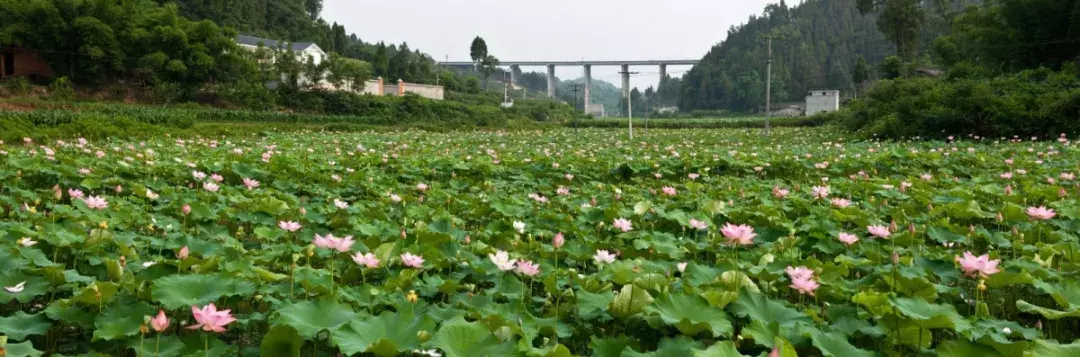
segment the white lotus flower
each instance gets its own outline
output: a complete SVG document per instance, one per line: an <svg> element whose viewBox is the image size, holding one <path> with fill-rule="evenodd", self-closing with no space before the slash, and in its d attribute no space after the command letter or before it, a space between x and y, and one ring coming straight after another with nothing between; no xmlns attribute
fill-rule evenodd
<svg viewBox="0 0 1080 357"><path fill-rule="evenodd" d="M26 282L24 281L12 286L8 287L4 287L4 291L5 290L10 293L18 293L23 291L25 287Z"/></svg>

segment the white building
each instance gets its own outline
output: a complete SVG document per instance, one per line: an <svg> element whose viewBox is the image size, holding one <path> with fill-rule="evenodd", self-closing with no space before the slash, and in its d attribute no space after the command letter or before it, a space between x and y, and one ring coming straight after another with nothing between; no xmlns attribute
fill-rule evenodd
<svg viewBox="0 0 1080 357"><path fill-rule="evenodd" d="M284 50L287 44L294 52L298 60L302 64L306 64L310 58L314 64L318 65L329 56L315 42L306 42L286 43L281 41L250 36L238 35L236 41L240 47L249 50L255 50L261 46L270 50ZM329 83L323 79L315 86L327 89L333 89ZM307 85L309 81L302 72L297 82L302 86Z"/></svg>
<svg viewBox="0 0 1080 357"><path fill-rule="evenodd" d="M812 116L819 113L828 112L834 112L839 109L840 97L840 90L816 90L807 93L806 100L806 116Z"/></svg>

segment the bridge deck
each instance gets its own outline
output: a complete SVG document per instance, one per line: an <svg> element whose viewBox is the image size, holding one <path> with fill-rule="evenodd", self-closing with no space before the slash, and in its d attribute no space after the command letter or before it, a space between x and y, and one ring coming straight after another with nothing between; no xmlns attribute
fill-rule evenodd
<svg viewBox="0 0 1080 357"><path fill-rule="evenodd" d="M499 66L545 66L549 65L564 66L581 66L585 65L604 66L610 66L629 65L633 66L652 65L695 65L699 63L699 60L631 60L627 61L500 61ZM448 62L439 62L439 65L452 66L469 66L474 64L473 62L453 61Z"/></svg>

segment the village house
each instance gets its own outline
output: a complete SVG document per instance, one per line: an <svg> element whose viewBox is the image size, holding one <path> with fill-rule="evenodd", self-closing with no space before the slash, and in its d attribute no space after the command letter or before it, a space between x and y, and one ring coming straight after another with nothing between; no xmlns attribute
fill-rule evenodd
<svg viewBox="0 0 1080 357"><path fill-rule="evenodd" d="M3 81L10 77L26 77L34 81L46 81L54 76L54 71L49 65L40 55L37 51L33 50L16 47L6 47L0 46L0 81Z"/></svg>

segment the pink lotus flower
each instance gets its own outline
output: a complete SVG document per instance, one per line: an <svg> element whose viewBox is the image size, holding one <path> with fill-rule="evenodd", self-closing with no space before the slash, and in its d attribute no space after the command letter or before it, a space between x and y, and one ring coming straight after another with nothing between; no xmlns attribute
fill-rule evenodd
<svg viewBox="0 0 1080 357"><path fill-rule="evenodd" d="M83 176L90 175L92 172L93 171L87 168L81 168L77 171Z"/></svg>
<svg viewBox="0 0 1080 357"><path fill-rule="evenodd" d="M572 181L575 176L572 174L571 174L568 173L563 176L567 179L565 180Z"/></svg>
<svg viewBox="0 0 1080 357"><path fill-rule="evenodd" d="M208 181L203 183L203 188L207 191L212 192L216 192L218 191L220 187L216 184L212 182Z"/></svg>
<svg viewBox="0 0 1080 357"><path fill-rule="evenodd" d="M627 232L632 230L632 224L630 220L622 218L618 218L613 221L613 227L617 228L623 232Z"/></svg>
<svg viewBox="0 0 1080 357"><path fill-rule="evenodd" d="M809 295L813 296L816 289L820 286L817 282L812 279L793 279L790 287L805 295Z"/></svg>
<svg viewBox="0 0 1080 357"><path fill-rule="evenodd" d="M197 181L200 181L206 178L206 174L202 172L198 171L193 171L192 174L193 178Z"/></svg>
<svg viewBox="0 0 1080 357"><path fill-rule="evenodd" d="M787 274L791 280L805 279L809 279L813 278L814 272L810 269L802 266L798 267L793 267L789 266L785 268L786 275Z"/></svg>
<svg viewBox="0 0 1080 357"><path fill-rule="evenodd" d="M489 258L496 266L499 270L504 271L508 271L513 270L515 265L515 261L510 259L508 253L499 249L495 254L489 254Z"/></svg>
<svg viewBox="0 0 1080 357"><path fill-rule="evenodd" d="M610 253L606 250L597 250L596 254L593 257L595 262L599 264L600 263L607 263L609 264L615 262L616 256Z"/></svg>
<svg viewBox="0 0 1080 357"><path fill-rule="evenodd" d="M160 196L149 189L146 189L145 194L148 199L153 200L155 200Z"/></svg>
<svg viewBox="0 0 1080 357"><path fill-rule="evenodd" d="M184 206L183 204L181 211L183 215L188 215L191 213L191 209L190 205L186 204Z"/></svg>
<svg viewBox="0 0 1080 357"><path fill-rule="evenodd" d="M1052 209L1048 209L1042 205L1038 207L1028 207L1026 212L1031 219L1036 220L1047 220L1051 219L1056 216L1056 212Z"/></svg>
<svg viewBox="0 0 1080 357"><path fill-rule="evenodd" d="M285 230L291 232L295 232L299 230L302 226L297 222L289 221L279 221L278 225L280 229Z"/></svg>
<svg viewBox="0 0 1080 357"><path fill-rule="evenodd" d="M826 199L829 194L829 187L827 186L813 186L812 189L812 196L816 199Z"/></svg>
<svg viewBox="0 0 1080 357"><path fill-rule="evenodd" d="M108 207L108 203L103 197L97 196L88 196L84 201L88 208L96 210L102 210Z"/></svg>
<svg viewBox="0 0 1080 357"><path fill-rule="evenodd" d="M780 188L779 186L775 186L772 190L772 195L777 198L779 199L783 199L785 197L789 194L789 190L784 188Z"/></svg>
<svg viewBox="0 0 1080 357"><path fill-rule="evenodd" d="M1000 178L1005 179L1011 179L1013 175L1011 172L1008 172L1000 174Z"/></svg>
<svg viewBox="0 0 1080 357"><path fill-rule="evenodd" d="M390 194L389 197L392 202L396 203L400 203L402 200L402 199L399 195L395 194Z"/></svg>
<svg viewBox="0 0 1080 357"><path fill-rule="evenodd" d="M424 260L420 255L414 255L410 253L405 253L400 256L404 265L409 267L418 268L422 268Z"/></svg>
<svg viewBox="0 0 1080 357"><path fill-rule="evenodd" d="M351 247L355 242L352 236L347 236L331 240L332 246L326 248L337 250L339 252L348 252L351 248Z"/></svg>
<svg viewBox="0 0 1080 357"><path fill-rule="evenodd" d="M561 232L556 234L553 238L552 242L553 246L557 249L562 247L565 243L565 240L563 235Z"/></svg>
<svg viewBox="0 0 1080 357"><path fill-rule="evenodd" d="M677 193L676 189L672 187L668 186L664 186L663 188L662 186L662 192L664 195L671 196L675 196Z"/></svg>
<svg viewBox="0 0 1080 357"><path fill-rule="evenodd" d="M157 316L150 320L150 326L156 331L160 333L167 329L169 325L169 321L163 310L159 310L159 314Z"/></svg>
<svg viewBox="0 0 1080 357"><path fill-rule="evenodd" d="M831 200L831 204L836 207L841 208L845 208L850 206L851 205L851 201L846 199L840 198L834 198L832 199Z"/></svg>
<svg viewBox="0 0 1080 357"><path fill-rule="evenodd" d="M767 357L780 357L780 350L778 344L776 347L775 345Z"/></svg>
<svg viewBox="0 0 1080 357"><path fill-rule="evenodd" d="M850 246L851 245L857 242L859 239L856 235L842 232L840 233L839 234L838 239L843 243Z"/></svg>
<svg viewBox="0 0 1080 357"><path fill-rule="evenodd" d="M122 185L118 185L114 188L114 192L118 194L119 194L123 192L123 188Z"/></svg>
<svg viewBox="0 0 1080 357"><path fill-rule="evenodd" d="M706 222L695 219L690 219L689 222L689 226L692 228L700 230L706 230L708 226Z"/></svg>
<svg viewBox="0 0 1080 357"><path fill-rule="evenodd" d="M359 265L363 266L367 268L378 268L380 261L373 253L361 253L357 252L352 258L354 262Z"/></svg>
<svg viewBox="0 0 1080 357"><path fill-rule="evenodd" d="M561 186L556 190L557 195L566 195L570 194L570 192L569 188L562 186Z"/></svg>
<svg viewBox="0 0 1080 357"><path fill-rule="evenodd" d="M334 245L335 247L337 238L335 238L332 234L328 234L324 236L318 234L314 234L313 243L316 247L320 248L333 249Z"/></svg>
<svg viewBox="0 0 1080 357"><path fill-rule="evenodd" d="M522 260L518 260L517 265L517 269L516 271L520 274L528 276L533 276L537 275L540 271L539 265L529 261Z"/></svg>
<svg viewBox="0 0 1080 357"><path fill-rule="evenodd" d="M225 179L220 174L214 173L216 174L211 175L211 179L214 181L219 182L221 182Z"/></svg>
<svg viewBox="0 0 1080 357"><path fill-rule="evenodd" d="M748 225L734 225L730 223L726 223L721 230L722 234L727 238L729 244L746 245L753 245L753 238L757 235L752 227Z"/></svg>
<svg viewBox="0 0 1080 357"><path fill-rule="evenodd" d="M868 226L867 229L871 235L881 238L888 239L891 234L889 227L883 226Z"/></svg>
<svg viewBox="0 0 1080 357"><path fill-rule="evenodd" d="M182 260L188 258L190 253L188 246L183 246L180 250L177 255L178 259Z"/></svg>
<svg viewBox="0 0 1080 357"><path fill-rule="evenodd" d="M1001 260L993 260L989 259L989 254L985 254L981 256L976 256L969 251L966 251L961 258L961 256L956 256L955 259L960 265L966 276L986 278L1001 271L997 267Z"/></svg>
<svg viewBox="0 0 1080 357"><path fill-rule="evenodd" d="M212 303L200 309L192 305L192 313L197 324L186 327L193 330L201 329L210 332L226 332L225 326L235 321L231 314L231 310L224 310L218 311L213 303Z"/></svg>
<svg viewBox="0 0 1080 357"><path fill-rule="evenodd" d="M689 175L688 173L688 178L692 179L690 180L695 180L700 177L700 175L696 173L690 173Z"/></svg>
<svg viewBox="0 0 1080 357"><path fill-rule="evenodd" d="M68 193L72 200L73 199L81 199L84 197L84 193L80 190L74 189L68 189Z"/></svg>
<svg viewBox="0 0 1080 357"><path fill-rule="evenodd" d="M422 192L428 190L429 186L423 183L418 183L416 186L417 189Z"/></svg>
<svg viewBox="0 0 1080 357"><path fill-rule="evenodd" d="M252 179L248 178L244 178L243 181L244 186L249 190L253 190L255 188L259 187L260 185L259 181Z"/></svg>

